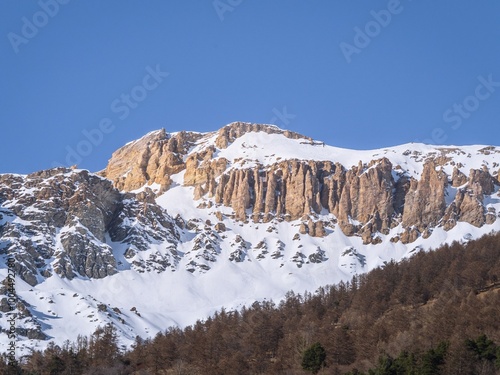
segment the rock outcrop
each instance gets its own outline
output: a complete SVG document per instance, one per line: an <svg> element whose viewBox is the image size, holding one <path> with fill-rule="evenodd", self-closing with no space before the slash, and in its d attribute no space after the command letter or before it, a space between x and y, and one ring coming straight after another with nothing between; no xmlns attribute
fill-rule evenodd
<svg viewBox="0 0 500 375"><path fill-rule="evenodd" d="M460 149L450 148L430 153L426 160L420 151L407 151L404 155L423 164L423 170L418 178L401 171L401 166L393 166L390 160L384 157L352 166L346 166L334 161L287 159L264 165L258 163L250 167L231 167L235 161L218 156L219 151L228 147L237 139L250 132L263 132L269 134L280 134L291 139L303 139L305 143L316 144L313 140L297 133L282 130L274 126L237 122L226 126L216 132L206 134L182 132L169 135L164 130L151 133L138 141L129 144L114 153L103 175L113 180L119 190L134 190L146 184L160 184L160 193L169 188L172 174L184 171L183 185L194 187L194 199L213 200L214 204L233 208L235 219L241 221L268 222L275 219L292 221L326 212L335 215L339 227L345 234L362 236L364 243L378 243L380 239L377 233L385 234L401 223L404 231L397 237L407 244L420 236L429 236L434 228L441 225L448 231L460 220L479 226L496 221L496 213L486 210L483 203L483 197L494 193L499 180L492 176L487 168L471 170L468 177L460 168L461 163L455 164L451 155L464 153ZM325 229L310 230L307 219L301 232L322 236ZM449 188L460 188L451 204L446 203ZM450 177L442 168L449 163L455 166ZM208 207L206 202L199 207Z"/></svg>
<svg viewBox="0 0 500 375"><path fill-rule="evenodd" d="M22 279L34 286L42 276L48 276L54 271L69 278L75 277L75 272L85 277L101 278L116 272L116 266L109 246L104 243L104 234L113 219L119 204L119 194L109 181L84 171L76 172L66 169L59 168L31 174L25 177L10 175L0 175L0 199L5 202L2 206L3 215L8 217L7 221L0 229L0 236L4 244L2 252L14 254L16 270ZM53 269L48 263L53 255L56 259ZM23 224L17 224L20 219Z"/></svg>
<svg viewBox="0 0 500 375"><path fill-rule="evenodd" d="M163 209L155 203L153 191L147 190L138 194L127 193L122 195L114 186L111 181L85 171L57 168L31 174L26 176L12 175L0 175L0 225L0 253L14 256L16 273L30 285L34 285L55 273L70 279L77 277L102 278L116 273L119 266L105 236L112 241L128 244L128 255L149 249L152 239L172 244L173 249L178 238L174 222ZM169 266L174 260L168 254L161 254L167 258L159 260L155 263ZM146 268L147 260L142 260L139 254L134 260L138 262L137 267Z"/></svg>
<svg viewBox="0 0 500 375"><path fill-rule="evenodd" d="M370 234L380 231L386 232L390 229L393 216L396 211L393 192L395 182L392 176L392 165L388 159L376 160L367 165L359 165L349 170L338 164L327 162L288 160L268 166L259 165L253 168L223 170L228 161L222 159L202 161L191 173L187 169L184 181L186 185L202 186L195 193L195 199L199 199L206 193L208 198L214 197L215 203L233 207L236 220L244 221L250 218L255 222L268 222L274 218L281 217L287 220L296 220L306 215L319 214L324 208L338 217L340 228L349 234L353 234L359 229L351 222L358 221L364 224L363 231ZM318 229L318 235L323 236L323 230ZM248 215L249 209L253 214Z"/></svg>
<svg viewBox="0 0 500 375"><path fill-rule="evenodd" d="M281 129L272 125L268 125L242 122L234 122L220 129L217 133L217 137L215 141L216 147L221 149L225 148L236 139L249 132L263 132L269 134L281 134L290 139L304 139L310 142L313 142L312 138L303 136L301 134L286 130Z"/></svg>
<svg viewBox="0 0 500 375"><path fill-rule="evenodd" d="M425 163L420 180L410 179L410 187L408 193L406 194L402 222L404 227L415 227L418 231L422 232L429 227L433 227L437 225L443 216L446 208L445 195L446 188L448 184L448 177L443 171L441 167L437 167L433 160Z"/></svg>
<svg viewBox="0 0 500 375"><path fill-rule="evenodd" d="M187 306L196 309L210 302L234 303L234 295L262 298L261 292L272 285L273 293L285 286L298 291L368 271L393 257L397 260L416 251L454 240L467 241L491 230L499 230L500 147L471 146L442 148L417 144L370 151L342 150L274 126L244 123L233 123L215 132L207 133L156 131L124 146L113 154L106 169L97 174L75 168L58 168L25 175L0 174L0 260L14 267L17 276L33 287L19 286L20 296L14 304L10 298L12 281L6 278L0 284L0 316L4 316L2 330L8 329L5 317L16 315L16 332L24 343L53 339L54 332L77 332L82 328L115 323L123 338L133 338L137 334L150 334L158 328L149 321L151 317L160 317L164 326L176 321L170 314ZM106 285L94 294L93 285Z"/></svg>
<svg viewBox="0 0 500 375"><path fill-rule="evenodd" d="M114 152L105 170L99 174L113 181L116 188L126 191L131 191L139 188L146 184L159 184L161 192L167 190L171 183L170 176L186 169L185 184L199 186L210 182L219 175L209 175L207 170L198 170L198 163L212 159L215 149L212 145L197 153L190 154L184 162L184 158L195 144L201 140L205 135L200 133L182 131L168 135L163 129L148 134L137 141L131 142ZM284 131L274 126L239 122L235 122L222 128L217 132L209 133L209 138L216 135L215 145L219 148L225 148L237 138L248 132L264 132L270 134L282 134L286 137L293 139L304 139L312 143L312 139L291 131ZM218 161L218 166L214 166L210 171L225 170L224 161ZM214 192L210 185L199 190L197 195L202 195L208 192Z"/></svg>
<svg viewBox="0 0 500 375"><path fill-rule="evenodd" d="M484 196L494 193L497 182L487 169L471 169L470 173L465 185L463 183L458 186L465 186L457 191L454 201L447 207L444 219L444 228L447 230L452 229L458 221L467 222L477 227L481 227L485 224L491 224L496 220L496 216L494 209L488 210L484 204Z"/></svg>
<svg viewBox="0 0 500 375"><path fill-rule="evenodd" d="M120 190L130 191L141 187L146 184L151 184L156 183L160 185L161 192L167 190L171 183L170 176L179 172L186 168L182 157L186 155L190 148L201 136L199 133L195 133L181 132L173 134L167 134L163 128L162 130L153 132L138 140L130 143L126 145L114 152L105 170L101 172L102 176L112 180L116 188Z"/></svg>

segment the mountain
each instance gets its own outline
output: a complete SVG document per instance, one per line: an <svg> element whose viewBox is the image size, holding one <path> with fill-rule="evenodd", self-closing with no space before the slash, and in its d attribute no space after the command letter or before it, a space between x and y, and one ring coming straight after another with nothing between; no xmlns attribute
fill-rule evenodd
<svg viewBox="0 0 500 375"><path fill-rule="evenodd" d="M137 335L147 338L172 325L186 326L206 317L223 306L231 310L258 300L281 299L289 289L299 293L344 280L396 260L455 241L465 242L500 228L497 218L500 207L499 186L500 148L491 146L435 146L413 144L368 151L340 149L302 135L272 126L237 122L210 133L156 131L125 145L113 154L105 170L95 173L78 169L57 168L26 175L0 174L0 242L2 287L0 291L0 327L8 332L11 313L17 313L18 354L27 354L31 348L44 348L51 341L61 344L66 340L75 341L77 334L88 335L108 322L116 325L122 345L130 345ZM14 258L16 303L10 306L7 299L9 289L7 261ZM8 342L6 334L0 343L0 351L7 351Z"/></svg>

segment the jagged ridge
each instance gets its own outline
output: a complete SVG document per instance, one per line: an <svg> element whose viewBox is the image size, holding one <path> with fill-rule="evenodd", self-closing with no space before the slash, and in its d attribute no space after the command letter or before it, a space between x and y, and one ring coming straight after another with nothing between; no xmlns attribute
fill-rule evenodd
<svg viewBox="0 0 500 375"><path fill-rule="evenodd" d="M464 152L457 148L438 148L421 159L422 171L418 176L392 163L388 157L376 158L353 166L343 165L333 158L327 160L287 159L265 165L257 161L253 166L245 166L253 161L244 158L231 160L219 154L237 139L251 132L281 135L299 142L293 146L325 147L321 143L296 133L285 131L273 126L243 123L233 123L215 132L206 134L182 132L169 135L163 131L155 132L119 150L113 155L104 174L120 189L136 189L146 184L159 184L159 194L169 189L172 175L185 171L183 185L195 187L193 199L213 198L213 203L233 208L235 219L268 222L274 218L289 220L303 219L307 222L311 214L315 220L324 209L334 215L345 235L361 235L366 243L380 242L377 232L387 234L390 229L402 224L403 230L393 241L413 242L421 235L428 237L434 228L439 225L450 231L460 220L479 227L496 221L495 207L485 207L484 197L492 194L498 185L498 170L491 171L483 162L481 169L470 169L467 177L453 160L454 154ZM499 151L494 148L477 149L486 160L492 155L496 157ZM401 155L409 159L417 159L422 154L409 148ZM454 202L446 202L450 187L456 189ZM454 166L451 176L444 171L443 166ZM128 155L129 163L124 163L124 155ZM320 227L318 235L325 234ZM497 161L489 164L498 167ZM127 165L128 169L118 168Z"/></svg>
<svg viewBox="0 0 500 375"><path fill-rule="evenodd" d="M437 147L413 144L372 151L354 151L335 148L301 135L268 125L233 123L215 132L207 133L156 131L126 145L114 153L106 169L97 175L82 170L54 169L27 175L0 175L0 254L15 256L17 273L27 286L21 283L20 300L15 312L8 312L5 296L0 299L0 312L21 314L19 337L41 340L72 338L75 332L90 333L97 324L115 323L126 345L138 334L146 336L173 323L192 323L191 306L196 305L194 316L202 317L216 306L247 303L259 298L281 298L288 289L299 291L350 278L353 274L365 272L392 258L398 259L452 240L467 240L499 228L497 219L500 151L491 146ZM88 289L91 282L98 282L105 290ZM69 313L63 307L68 304L78 311ZM7 327L5 315L0 317L0 326ZM37 299L48 301L50 307L42 307ZM46 317L62 315L61 323ZM58 331L62 325L65 335Z"/></svg>

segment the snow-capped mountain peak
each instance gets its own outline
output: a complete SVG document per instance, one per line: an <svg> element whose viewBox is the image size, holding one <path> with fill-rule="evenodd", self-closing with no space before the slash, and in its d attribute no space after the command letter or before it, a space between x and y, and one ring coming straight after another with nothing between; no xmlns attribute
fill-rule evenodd
<svg viewBox="0 0 500 375"><path fill-rule="evenodd" d="M281 299L287 291L312 291L323 285L349 279L391 260L411 256L416 250L429 249L454 240L465 241L498 229L500 148L490 146L437 146L410 144L374 150L350 150L334 147L300 134L269 125L236 122L209 133L154 131L114 152L106 169L96 174L84 170L59 168L26 175L0 175L0 246L3 278L7 277L7 258L15 258L16 289L20 301L13 310L2 296L0 325L7 330L9 314L18 313L18 335L24 354L31 348L44 348L51 339L58 343L75 339L78 334L88 335L99 325L111 323L117 327L123 344L130 345L136 335L151 336L171 325L188 325L222 307L235 308L259 299Z"/></svg>

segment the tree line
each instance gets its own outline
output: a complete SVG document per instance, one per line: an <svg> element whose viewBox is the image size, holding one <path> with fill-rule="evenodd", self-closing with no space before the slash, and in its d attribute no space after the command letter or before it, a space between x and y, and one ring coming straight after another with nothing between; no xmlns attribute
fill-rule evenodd
<svg viewBox="0 0 500 375"><path fill-rule="evenodd" d="M0 373L5 374L204 374L350 374L389 375L396 374L500 374L500 234L491 234L465 244L454 243L429 252L418 251L410 258L397 263L392 261L366 274L353 277L351 281L323 287L313 293L297 294L290 291L281 302L261 301L236 311L220 310L212 316L185 328L171 327L149 339L137 338L131 349L121 350L114 326L99 327L91 337L80 337L73 343L68 342L61 347L51 344L45 351L35 351L16 366L8 366L0 360Z"/></svg>

